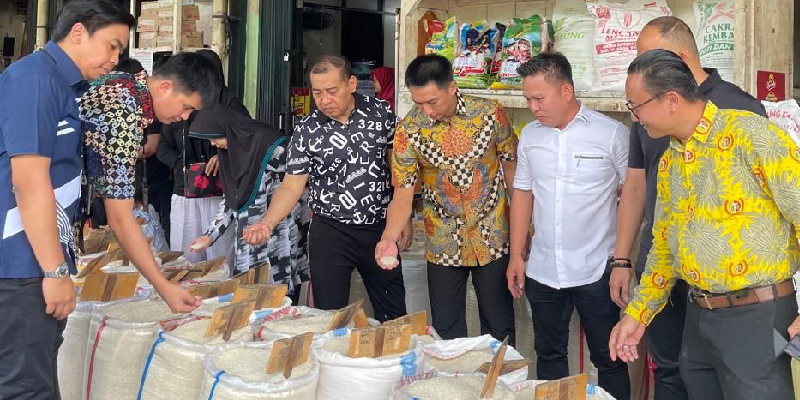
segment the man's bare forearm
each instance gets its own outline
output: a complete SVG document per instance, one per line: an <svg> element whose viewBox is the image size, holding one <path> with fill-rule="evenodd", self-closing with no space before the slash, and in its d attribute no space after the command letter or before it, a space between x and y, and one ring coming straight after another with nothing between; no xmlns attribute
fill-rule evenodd
<svg viewBox="0 0 800 400"><path fill-rule="evenodd" d="M638 234L644 216L646 199L646 184L644 170L629 168L626 181L623 188L619 206L617 213L617 224L616 241L614 257L626 258L630 256L632 248Z"/></svg>
<svg viewBox="0 0 800 400"><path fill-rule="evenodd" d="M117 199L103 199L110 229L112 230L122 248L142 275L157 288L167 282L165 277L156 261L149 244L133 215L134 202L130 199L121 200Z"/></svg>
<svg viewBox="0 0 800 400"><path fill-rule="evenodd" d="M525 258L523 252L526 246L527 238L532 217L533 195L531 191L517 189L513 189L510 216L510 255L513 257L519 256Z"/></svg>

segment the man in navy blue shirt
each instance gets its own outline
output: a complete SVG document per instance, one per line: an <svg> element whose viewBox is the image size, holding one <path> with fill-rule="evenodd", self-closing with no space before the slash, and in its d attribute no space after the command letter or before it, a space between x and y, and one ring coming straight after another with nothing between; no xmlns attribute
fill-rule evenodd
<svg viewBox="0 0 800 400"><path fill-rule="evenodd" d="M75 290L68 273L75 272L74 260L76 251L72 226L77 211L80 192L82 163L79 150L81 127L77 101L85 90L86 80L92 80L111 71L128 41L130 29L136 21L116 0L73 0L62 9L52 30L52 40L42 49L13 64L0 75L0 232L0 335L0 399L60 399L56 374L56 358L67 316L75 308Z"/></svg>

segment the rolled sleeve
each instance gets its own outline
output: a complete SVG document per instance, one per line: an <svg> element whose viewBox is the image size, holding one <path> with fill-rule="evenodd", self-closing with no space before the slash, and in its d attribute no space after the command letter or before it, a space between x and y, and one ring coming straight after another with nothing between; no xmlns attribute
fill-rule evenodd
<svg viewBox="0 0 800 400"><path fill-rule="evenodd" d="M52 77L41 75L24 75L15 79L4 82L0 96L0 107L3 111L0 115L0 130L5 149L9 156L32 154L52 158L54 154L57 135L57 128L60 117L59 112L64 106L58 102L64 97L62 92L57 86Z"/></svg>
<svg viewBox="0 0 800 400"><path fill-rule="evenodd" d="M287 173L291 175L307 175L311 173L312 169L312 162L310 154L308 151L308 139L304 133L306 129L304 124L300 124L295 126L294 132L288 146L287 159Z"/></svg>
<svg viewBox="0 0 800 400"><path fill-rule="evenodd" d="M406 129L401 124L396 131L392 156L392 183L395 188L412 188L416 185L419 168L419 164L414 150L410 143Z"/></svg>
<svg viewBox="0 0 800 400"><path fill-rule="evenodd" d="M514 188L519 190L528 191L532 190L532 180L530 166L528 158L524 148L526 145L524 138L524 129L521 140L520 138L517 154L517 162L515 174L513 182Z"/></svg>
<svg viewBox="0 0 800 400"><path fill-rule="evenodd" d="M135 167L137 155L142 142L143 128L139 126L141 117L136 113L135 100L129 90L111 85L102 85L91 88L82 98L80 110L82 119L87 127L85 134L86 156L86 176L88 182L98 196L113 199L132 199L135 193Z"/></svg>
<svg viewBox="0 0 800 400"><path fill-rule="evenodd" d="M514 135L506 110L498 104L496 111L497 152L500 160L509 162L516 161L517 157L517 147L518 141L516 135Z"/></svg>

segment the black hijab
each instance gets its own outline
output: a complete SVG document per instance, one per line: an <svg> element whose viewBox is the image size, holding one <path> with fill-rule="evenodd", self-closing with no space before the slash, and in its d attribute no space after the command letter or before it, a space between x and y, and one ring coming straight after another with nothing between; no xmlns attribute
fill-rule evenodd
<svg viewBox="0 0 800 400"><path fill-rule="evenodd" d="M197 112L188 136L203 139L227 138L228 149L218 149L220 177L227 206L238 212L244 212L254 201L261 179L275 148L289 138L267 124L256 121L235 111L223 104L218 104L211 109Z"/></svg>

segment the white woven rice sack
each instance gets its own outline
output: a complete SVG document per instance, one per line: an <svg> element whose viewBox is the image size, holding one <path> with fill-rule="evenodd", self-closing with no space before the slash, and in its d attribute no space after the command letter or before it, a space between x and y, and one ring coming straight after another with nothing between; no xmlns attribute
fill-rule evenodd
<svg viewBox="0 0 800 400"><path fill-rule="evenodd" d="M158 325L168 325L164 321L184 318L185 316L172 314L164 301L148 300L130 300L96 307L91 319L87 344L85 371L86 382L83 399L92 400L105 400L112 399L119 400L136 399L144 362L156 336L154 328Z"/></svg>
<svg viewBox="0 0 800 400"><path fill-rule="evenodd" d="M510 389L516 394L516 398L521 400L526 399L535 399L535 387L539 384L547 381L531 380L510 384ZM587 387L587 400L615 400L615 398L609 394L603 389L595 385L589 384Z"/></svg>
<svg viewBox="0 0 800 400"><path fill-rule="evenodd" d="M425 357L422 348L422 344L417 336L411 336L410 350L402 354L373 358L352 358L346 355L349 350L349 344L350 338L348 329L340 329L327 333L316 339L313 346L314 351L321 364L317 399L322 400L365 399L388 399L396 382L402 378L416 376L422 372L422 363Z"/></svg>
<svg viewBox="0 0 800 400"><path fill-rule="evenodd" d="M266 369L273 342L227 344L221 345L205 358L203 365L203 376L198 399L207 400L268 400L272 399L293 400L312 400L317 398L316 394L320 370L320 365L312 351L307 362L294 368L289 379L285 379L281 373L266 375Z"/></svg>
<svg viewBox="0 0 800 400"><path fill-rule="evenodd" d="M468 399L478 399L486 378L485 374L478 373L466 374L449 374L431 371L423 375L403 379L396 384L390 399L395 400L445 400ZM518 397L504 381L498 380L491 400L507 400L524 399L531 400L535 397Z"/></svg>
<svg viewBox="0 0 800 400"><path fill-rule="evenodd" d="M800 107L795 99L790 99L779 102L762 101L762 104L765 108L768 118L791 136L794 141L800 146Z"/></svg>
<svg viewBox="0 0 800 400"><path fill-rule="evenodd" d="M203 359L220 345L225 343L221 334L205 338L205 332L212 319L204 317L195 317L182 323L168 333L158 328L157 336L146 359L141 376L138 399L155 400L198 399L203 377ZM227 343L243 343L250 342L252 338L252 329L249 325L233 332L231 338Z"/></svg>
<svg viewBox="0 0 800 400"><path fill-rule="evenodd" d="M425 353L425 372L436 370L440 372L466 374L473 373L485 362L491 362L494 355L501 345L500 341L487 334L482 336L439 341L422 347ZM511 384L526 380L528 373L528 366L498 377L507 384ZM504 361L516 360L525 358L516 350L509 345L505 354Z"/></svg>
<svg viewBox="0 0 800 400"><path fill-rule="evenodd" d="M277 310L267 315L260 319L259 327L255 330L254 337L254 341L268 341L278 339L286 338L309 332L317 334L322 334L326 332L327 328L335 313L333 312L300 306L298 307L288 307Z"/></svg>
<svg viewBox="0 0 800 400"><path fill-rule="evenodd" d="M572 68L574 87L576 91L591 91L594 72L593 57L595 21L593 17L589 14L584 0L558 0L553 11L553 20L555 28L555 35L554 50L562 53L569 61Z"/></svg>
<svg viewBox="0 0 800 400"><path fill-rule="evenodd" d="M700 57L701 65L706 68L716 68L723 79L730 82L734 80L734 48L735 0L722 1L716 0L699 0L694 3L694 13L696 24L694 32L697 46Z"/></svg>
<svg viewBox="0 0 800 400"><path fill-rule="evenodd" d="M196 309L192 312L192 315L211 317L216 309L225 306L230 305L233 295L229 294L203 300L201 306ZM283 302L279 308L267 308L259 310L255 310L251 315L250 320L251 324L261 321L265 317L273 313L278 310L291 306L291 299L285 296Z"/></svg>
<svg viewBox="0 0 800 400"><path fill-rule="evenodd" d="M57 368L60 392L62 400L81 400L85 381L84 376L84 371L91 316L97 302L78 302L75 309L69 316L63 334L63 342L59 349L57 361Z"/></svg>

